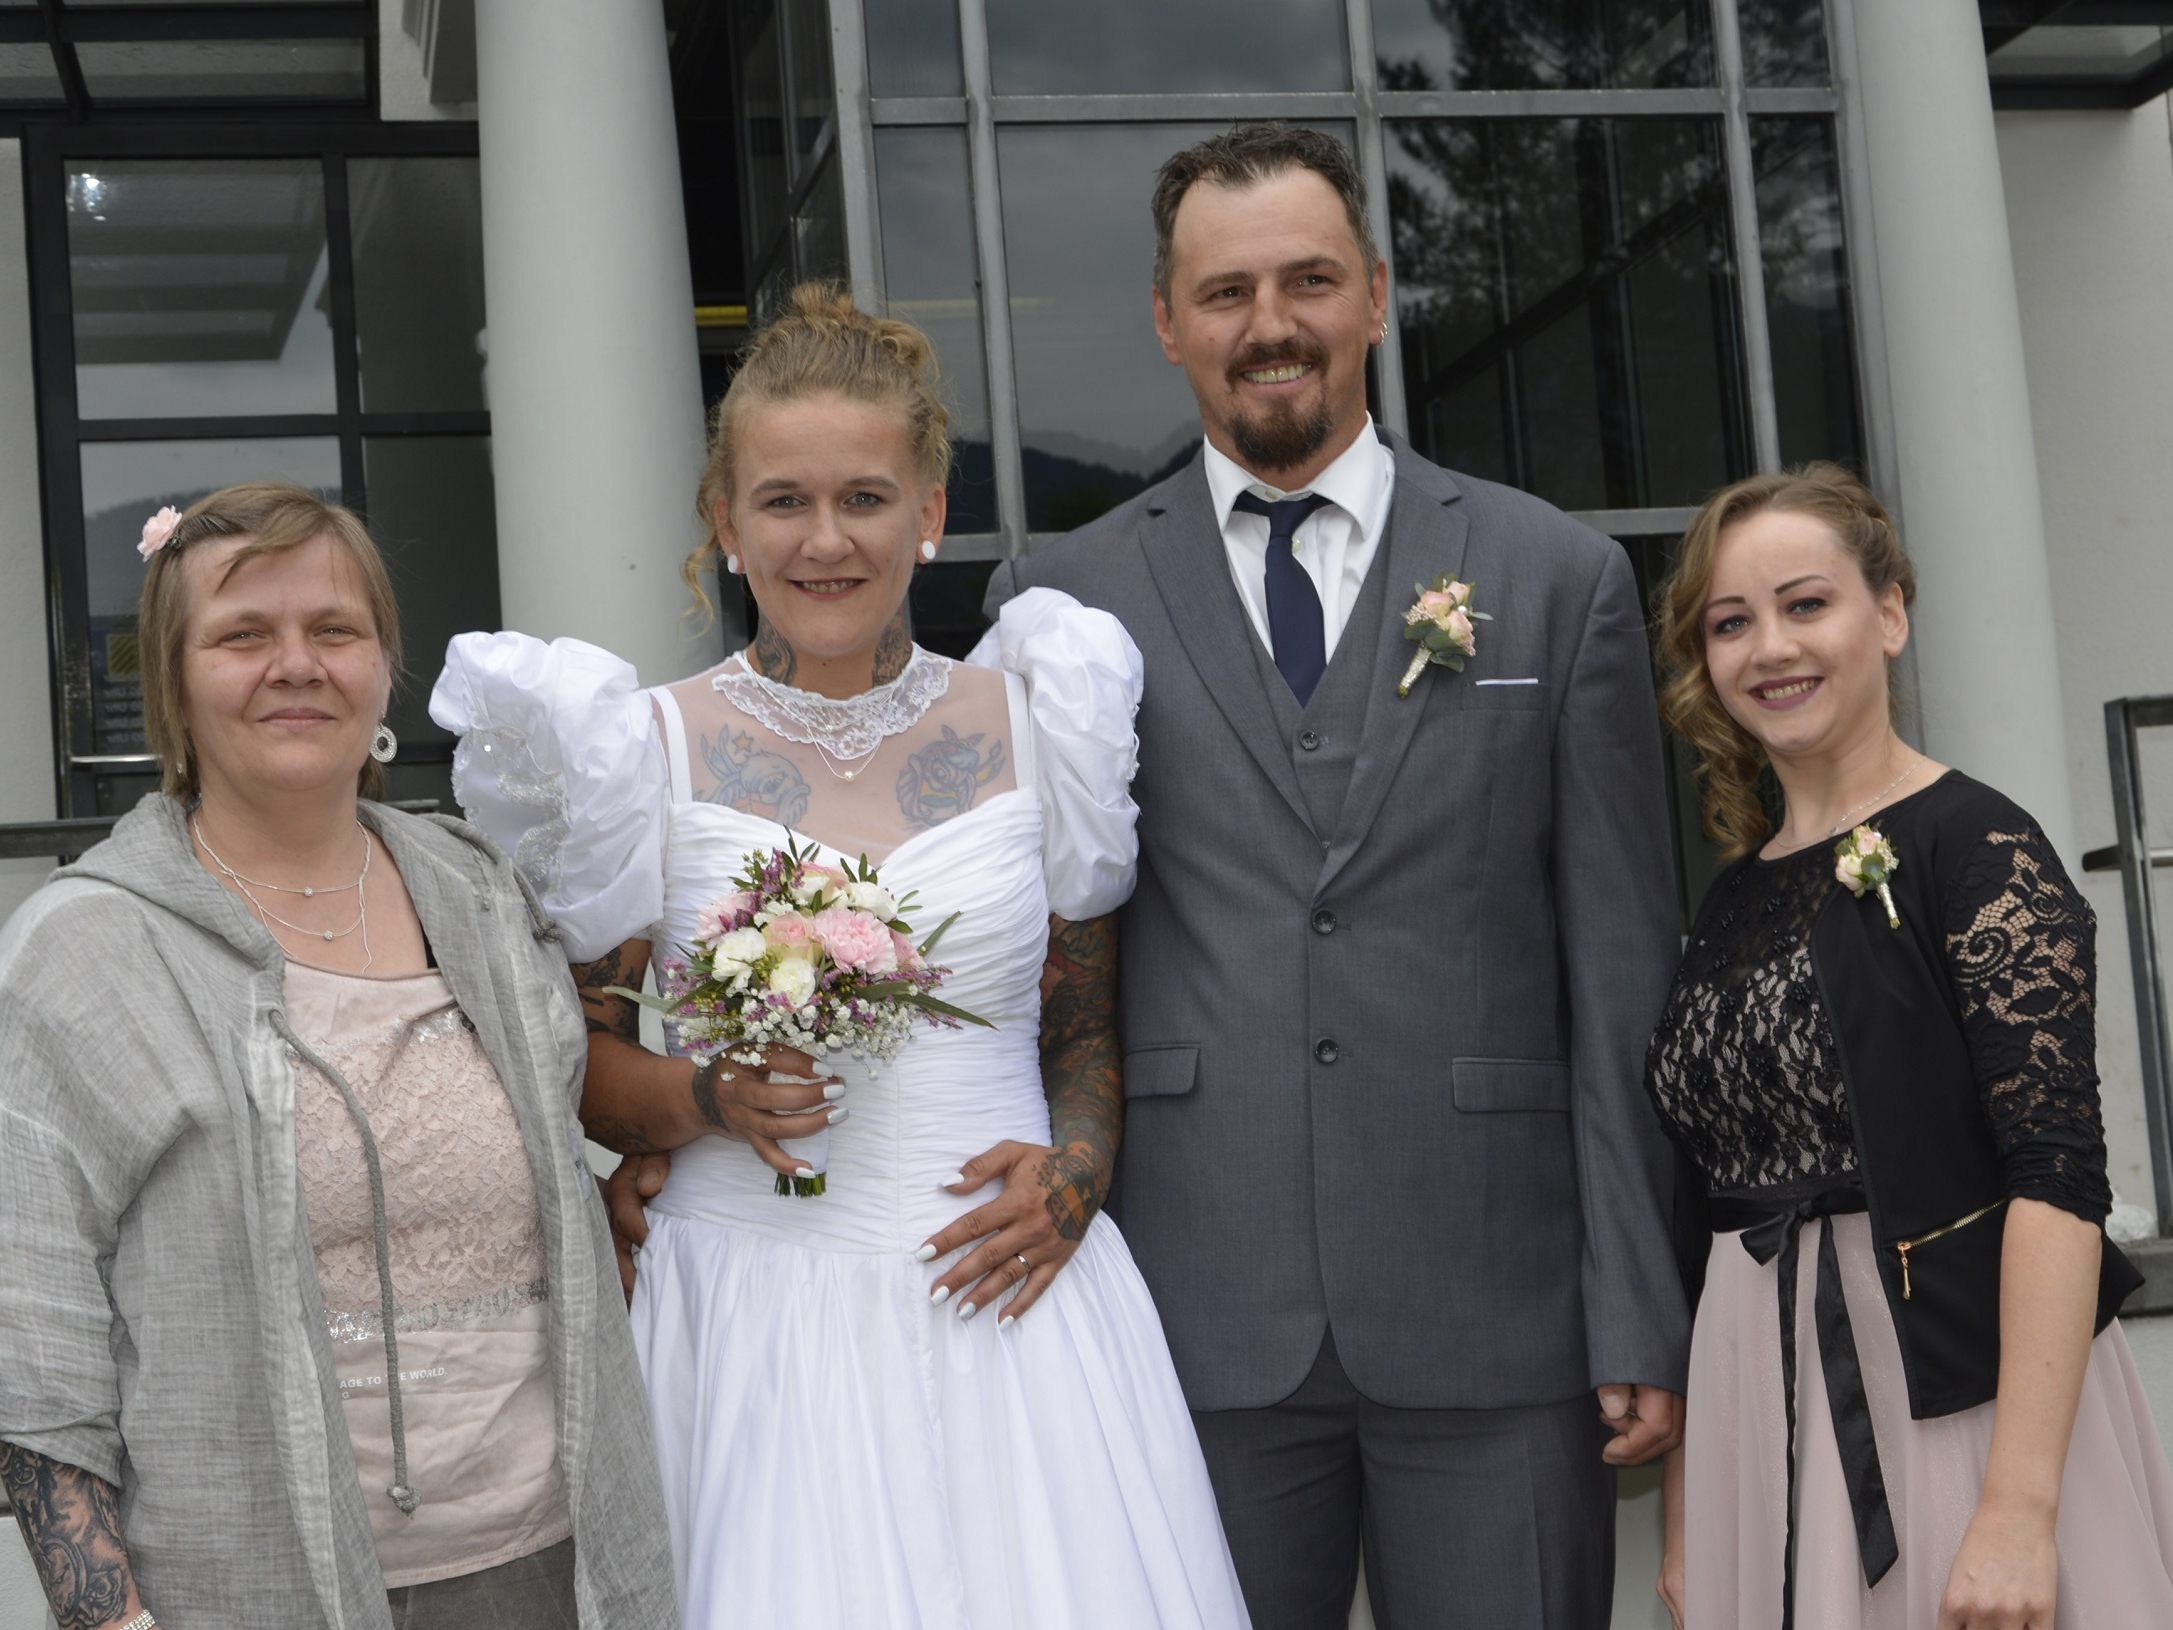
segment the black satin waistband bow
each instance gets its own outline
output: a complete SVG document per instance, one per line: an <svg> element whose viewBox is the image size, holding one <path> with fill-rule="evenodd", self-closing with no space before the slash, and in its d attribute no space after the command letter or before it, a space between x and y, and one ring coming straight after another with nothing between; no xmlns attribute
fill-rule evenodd
<svg viewBox="0 0 2173 1630"><path fill-rule="evenodd" d="M1876 1586L1899 1555L1858 1354L1844 1297L1831 1222L1820 1233L1814 1295L1814 1327L1841 1467L1846 1482L1867 1585ZM1783 1580L1783 1630L1792 1630L1794 1624L1796 1429L1796 1325L1800 1235L1805 1222L1868 1210L1862 1191L1852 1183L1802 1193L1787 1189L1713 1195L1710 1216L1716 1233L1740 1229L1743 1248L1761 1266L1778 1260L1778 1317L1786 1426L1788 1515Z"/></svg>

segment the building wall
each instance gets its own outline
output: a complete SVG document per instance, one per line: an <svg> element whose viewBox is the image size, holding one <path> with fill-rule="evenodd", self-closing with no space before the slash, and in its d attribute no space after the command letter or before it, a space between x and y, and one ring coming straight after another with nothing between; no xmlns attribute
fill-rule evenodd
<svg viewBox="0 0 2173 1630"><path fill-rule="evenodd" d="M2173 694L2173 650L2164 622L2173 602L2173 260L2173 108L2163 99L2134 112L2006 113L1997 119L2053 586L2050 631L2057 643L2078 848L2108 846L2114 839L2103 706L2112 697ZM2114 1186L2123 1197L2146 1205L2152 1199L2124 903L2117 873L2082 877L2100 924L2100 1057ZM2158 846L2173 842L2173 731L2143 736L2149 830ZM2011 639L2045 638L2043 608L2015 607ZM2160 895L2173 895L2173 872L2159 872ZM2160 935L2173 929L2173 910L2161 910Z"/></svg>
<svg viewBox="0 0 2173 1630"><path fill-rule="evenodd" d="M20 141L0 139L0 822L51 819L56 813L51 726L51 686L35 389L32 364L26 218ZM4 919L51 868L47 861L0 861L0 919Z"/></svg>

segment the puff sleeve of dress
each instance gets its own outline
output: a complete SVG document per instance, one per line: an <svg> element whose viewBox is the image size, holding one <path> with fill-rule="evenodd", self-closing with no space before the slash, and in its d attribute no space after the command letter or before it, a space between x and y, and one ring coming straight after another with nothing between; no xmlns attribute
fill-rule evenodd
<svg viewBox="0 0 2173 1630"><path fill-rule="evenodd" d="M1044 872L1052 913L1077 922L1112 912L1130 896L1137 877L1137 809L1129 790L1138 765L1134 721L1143 688L1144 666L1139 650L1117 619L1053 589L1028 588L1004 606L996 622L967 660L1018 675L1025 681L1037 786L1044 811Z"/></svg>
<svg viewBox="0 0 2173 1630"><path fill-rule="evenodd" d="M454 791L466 815L508 853L559 926L566 954L574 963L590 962L624 941L648 933L663 911L663 830L669 799L667 770L651 702L630 665L600 648L569 638L546 643L519 633L466 633L453 638L429 704L432 720L458 735L453 767Z"/></svg>

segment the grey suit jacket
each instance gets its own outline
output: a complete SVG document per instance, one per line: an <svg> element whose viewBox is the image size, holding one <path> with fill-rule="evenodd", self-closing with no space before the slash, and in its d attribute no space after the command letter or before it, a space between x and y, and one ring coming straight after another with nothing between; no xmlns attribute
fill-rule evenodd
<svg viewBox="0 0 2173 1630"><path fill-rule="evenodd" d="M1397 1407L1499 1407L1562 1400L1603 1382L1684 1385L1689 1323L1669 1241L1670 1153L1642 1089L1643 1056L1679 950L1660 750L1642 615L1624 551L1530 495L1447 473L1384 432L1397 466L1391 517L1372 570L1390 574L1378 626L1346 628L1376 687L1336 828L1315 832L1228 568L1200 461L1049 548L997 568L989 611L1028 586L1049 585L1119 617L1146 658L1139 720L1140 881L1120 920L1120 1025L1128 1106L1113 1207L1155 1296L1190 1404L1201 1409L1267 1406L1297 1389L1331 1327L1344 1368L1367 1398ZM1400 637L1412 587L1446 572L1476 584L1477 653L1461 674L1435 666L1400 700L1394 686L1414 648Z"/></svg>

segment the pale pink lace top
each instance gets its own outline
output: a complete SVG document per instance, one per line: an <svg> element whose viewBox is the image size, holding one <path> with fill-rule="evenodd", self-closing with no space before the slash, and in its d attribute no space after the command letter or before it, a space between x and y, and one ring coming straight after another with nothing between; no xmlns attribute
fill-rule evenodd
<svg viewBox="0 0 2173 1630"><path fill-rule="evenodd" d="M369 1117L383 1167L410 1482L422 1502L412 1514L401 1513L386 1493L394 1478L371 1198L362 1138L337 1087L305 1062L297 1066L297 1141L300 1174L346 1418L387 1584L391 1589L478 1571L555 1544L572 1533L561 1475L547 1337L549 1311L540 1215L512 1103L440 973L370 979L288 962L284 990L294 1031L347 1079Z"/></svg>

